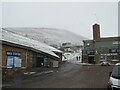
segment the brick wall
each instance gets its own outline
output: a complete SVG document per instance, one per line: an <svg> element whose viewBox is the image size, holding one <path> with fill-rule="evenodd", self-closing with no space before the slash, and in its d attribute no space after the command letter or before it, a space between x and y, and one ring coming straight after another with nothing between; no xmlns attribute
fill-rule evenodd
<svg viewBox="0 0 120 90"><path fill-rule="evenodd" d="M32 58L33 56L32 51L20 48L6 45L4 45L6 44L2 45L2 66L5 67L6 67L7 63L7 57L6 53L7 51L16 52L20 52L20 56L22 59L22 65L20 66L24 67L28 66L26 67L32 67ZM26 60L27 58L27 62L26 64ZM26 56L26 54L27 54L27 55Z"/></svg>
<svg viewBox="0 0 120 90"><path fill-rule="evenodd" d="M100 25L96 24L94 25L93 26L93 39L96 40L96 39L100 39Z"/></svg>

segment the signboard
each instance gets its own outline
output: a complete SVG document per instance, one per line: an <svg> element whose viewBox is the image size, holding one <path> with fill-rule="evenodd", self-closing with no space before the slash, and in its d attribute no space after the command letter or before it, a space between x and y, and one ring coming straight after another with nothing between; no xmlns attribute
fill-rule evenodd
<svg viewBox="0 0 120 90"><path fill-rule="evenodd" d="M85 52L87 52L87 54L92 55L94 55L94 51L93 50L89 50Z"/></svg>
<svg viewBox="0 0 120 90"><path fill-rule="evenodd" d="M8 52L10 51L6 52L7 55L12 55L12 52Z"/></svg>
<svg viewBox="0 0 120 90"><path fill-rule="evenodd" d="M12 56L8 56L7 59L7 68L11 68L14 67L13 62L14 64L14 57Z"/></svg>
<svg viewBox="0 0 120 90"><path fill-rule="evenodd" d="M14 67L21 67L21 57L19 57L15 56L14 59Z"/></svg>
<svg viewBox="0 0 120 90"><path fill-rule="evenodd" d="M8 51L5 53L10 56L13 56L11 55L16 56L20 56L21 55L20 52L16 52Z"/></svg>
<svg viewBox="0 0 120 90"><path fill-rule="evenodd" d="M108 54L100 54L103 55L108 55L106 56L115 55L119 55L116 53L112 53Z"/></svg>
<svg viewBox="0 0 120 90"><path fill-rule="evenodd" d="M115 42L111 42L114 44L120 44L120 41L113 41Z"/></svg>

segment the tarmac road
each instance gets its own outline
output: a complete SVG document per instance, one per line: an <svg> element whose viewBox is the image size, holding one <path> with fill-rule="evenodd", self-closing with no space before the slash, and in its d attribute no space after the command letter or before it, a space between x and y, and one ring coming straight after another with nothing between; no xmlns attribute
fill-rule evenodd
<svg viewBox="0 0 120 90"><path fill-rule="evenodd" d="M107 88L107 84L109 76L109 72L112 70L113 66L107 66L91 65L86 66L78 65L68 62L64 62L66 63L63 63L61 67L57 69L53 70L55 71L50 73L40 75L25 79L21 79L21 81L18 80L18 84L17 81L15 83L17 84L12 84L11 88Z"/></svg>

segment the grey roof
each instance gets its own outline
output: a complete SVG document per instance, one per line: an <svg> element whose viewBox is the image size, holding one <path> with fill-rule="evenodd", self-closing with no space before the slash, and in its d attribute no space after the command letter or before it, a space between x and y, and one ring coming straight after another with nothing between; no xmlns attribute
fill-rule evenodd
<svg viewBox="0 0 120 90"><path fill-rule="evenodd" d="M12 32L2 29L2 39L1 37L2 41L4 41L16 44L21 45L27 47L29 47L35 49L39 51L41 51L45 53L49 54L58 58L60 57L58 56L53 52L56 52L61 53L63 52L59 50L50 46L35 40L22 36Z"/></svg>

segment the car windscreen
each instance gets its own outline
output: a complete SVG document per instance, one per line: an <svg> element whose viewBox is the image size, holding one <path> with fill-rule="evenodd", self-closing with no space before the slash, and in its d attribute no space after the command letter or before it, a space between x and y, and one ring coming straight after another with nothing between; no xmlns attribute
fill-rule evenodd
<svg viewBox="0 0 120 90"><path fill-rule="evenodd" d="M116 65L113 70L112 75L113 78L120 79L120 65Z"/></svg>

